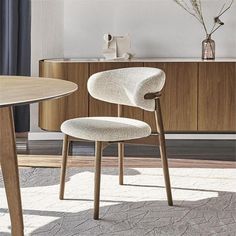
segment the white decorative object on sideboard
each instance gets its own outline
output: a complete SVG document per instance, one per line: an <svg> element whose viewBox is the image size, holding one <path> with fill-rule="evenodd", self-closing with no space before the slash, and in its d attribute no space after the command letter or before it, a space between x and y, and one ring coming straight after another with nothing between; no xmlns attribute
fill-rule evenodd
<svg viewBox="0 0 236 236"><path fill-rule="evenodd" d="M104 36L104 40L105 42L103 48L103 55L107 60L122 59L131 59L133 55L129 52L131 52L131 42L130 37L129 35L123 36L113 36L110 34L105 34Z"/></svg>

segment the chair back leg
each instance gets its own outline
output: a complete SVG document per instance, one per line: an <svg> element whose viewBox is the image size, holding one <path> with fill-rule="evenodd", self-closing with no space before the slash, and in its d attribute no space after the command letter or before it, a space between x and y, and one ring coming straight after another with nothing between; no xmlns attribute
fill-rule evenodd
<svg viewBox="0 0 236 236"><path fill-rule="evenodd" d="M161 98L158 98L155 100L156 104L155 115L155 119L156 123L157 131L159 134L159 138L160 152L162 165L164 176L166 189L168 202L168 205L172 206L173 204L171 189L170 179L169 175L168 162L166 152L166 148L164 130L162 116L161 110L160 99Z"/></svg>
<svg viewBox="0 0 236 236"><path fill-rule="evenodd" d="M118 163L119 167L119 184L122 185L123 185L124 175L124 143L118 143L118 161L119 165Z"/></svg>
<svg viewBox="0 0 236 236"><path fill-rule="evenodd" d="M102 149L102 142L98 141L96 141L95 159L95 167L94 184L94 219L97 220L99 219L99 211L100 193L100 187L101 171L101 167Z"/></svg>
<svg viewBox="0 0 236 236"><path fill-rule="evenodd" d="M68 135L66 135L64 136L63 145L63 150L62 152L63 154L61 166L61 171L60 184L60 188L59 199L62 200L64 199L65 182L66 172L67 160L68 156L69 140Z"/></svg>

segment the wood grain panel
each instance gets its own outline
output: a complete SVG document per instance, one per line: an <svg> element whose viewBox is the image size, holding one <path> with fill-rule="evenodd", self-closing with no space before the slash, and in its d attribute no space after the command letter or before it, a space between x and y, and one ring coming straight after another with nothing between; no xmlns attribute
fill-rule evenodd
<svg viewBox="0 0 236 236"><path fill-rule="evenodd" d="M60 130L60 126L63 121L66 120L66 114L65 110L67 103L67 98L61 98L59 99L42 102L39 103L39 127L45 130L55 131L59 131ZM40 76L44 77L62 79L67 80L67 64L65 63L56 63L44 62L40 62Z"/></svg>
<svg viewBox="0 0 236 236"><path fill-rule="evenodd" d="M113 104L110 104L105 102L99 101L95 99L90 96L89 99L89 116L117 116L117 106ZM100 62L98 63L91 63L90 66L90 75L101 71L130 67L142 67L144 63L126 62ZM143 120L143 112L141 109L130 107L125 106L124 109L124 116L127 117L139 119Z"/></svg>
<svg viewBox="0 0 236 236"><path fill-rule="evenodd" d="M157 132L155 121L155 116L154 112L144 111L144 121L148 123L151 127L153 132ZM144 66L147 67L153 67L161 69L164 71L166 71L166 63L157 63L153 62L155 63L144 63ZM160 98L161 104L162 112L163 114L163 109L162 102L165 92L164 92L166 88L163 91L163 93L161 99ZM164 118L163 116L163 121L165 132L166 130L166 125L165 125L166 123Z"/></svg>
<svg viewBox="0 0 236 236"><path fill-rule="evenodd" d="M125 106L124 109L124 117L136 119L141 120L143 120L144 116L144 111L142 109L133 107Z"/></svg>
<svg viewBox="0 0 236 236"><path fill-rule="evenodd" d="M66 80L76 83L79 87L79 89L68 97L60 98L61 99L47 101L40 103L39 108L39 126L43 129L53 131L60 131L60 127L62 122L68 119L84 116L88 116L88 94L87 90L88 68L88 63L58 63L44 62L40 62L40 76L55 78Z"/></svg>
<svg viewBox="0 0 236 236"><path fill-rule="evenodd" d="M79 117L87 117L88 115L88 99L87 82L89 75L89 68L88 63L68 63L67 68L67 78L68 80L77 84L79 88L75 93L66 98L67 100L66 115L66 119L69 119Z"/></svg>
<svg viewBox="0 0 236 236"><path fill-rule="evenodd" d="M166 83L161 100L162 111L164 122L165 131L197 131L197 97L198 67L198 63L191 63L145 63L144 66L153 67L159 68L165 71L166 75ZM144 120L149 123L152 127L154 131L156 131L155 126L154 115L150 112L144 112Z"/></svg>
<svg viewBox="0 0 236 236"><path fill-rule="evenodd" d="M199 96L198 100L199 104L198 123L198 127L200 131L230 131L228 132L236 131L236 70L236 63L219 63L201 63L199 66Z"/></svg>

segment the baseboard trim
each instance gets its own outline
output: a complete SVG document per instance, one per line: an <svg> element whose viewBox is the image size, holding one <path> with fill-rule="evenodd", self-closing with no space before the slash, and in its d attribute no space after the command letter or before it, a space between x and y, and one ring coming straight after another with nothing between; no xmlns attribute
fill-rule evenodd
<svg viewBox="0 0 236 236"><path fill-rule="evenodd" d="M179 140L177 139L184 140L236 140L236 134L166 134L166 139L174 139ZM31 140L62 140L63 138L63 134L59 132L30 132L28 136L28 139Z"/></svg>
<svg viewBox="0 0 236 236"><path fill-rule="evenodd" d="M62 134L64 133L58 132L30 132L28 136L28 140L62 140L64 135Z"/></svg>

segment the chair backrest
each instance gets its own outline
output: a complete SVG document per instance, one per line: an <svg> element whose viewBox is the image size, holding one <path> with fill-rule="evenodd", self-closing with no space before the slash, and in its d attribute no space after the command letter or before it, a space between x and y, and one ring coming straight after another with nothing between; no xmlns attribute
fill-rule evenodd
<svg viewBox="0 0 236 236"><path fill-rule="evenodd" d="M161 70L156 68L144 67L132 67L130 68L125 68L105 71L94 74L90 77L87 84L88 90L91 96L97 99L108 102L118 104L139 107L145 110L150 111L155 111L155 103L154 99L145 99L144 96L149 93L153 93L160 92L164 86L165 82L165 73Z"/></svg>

